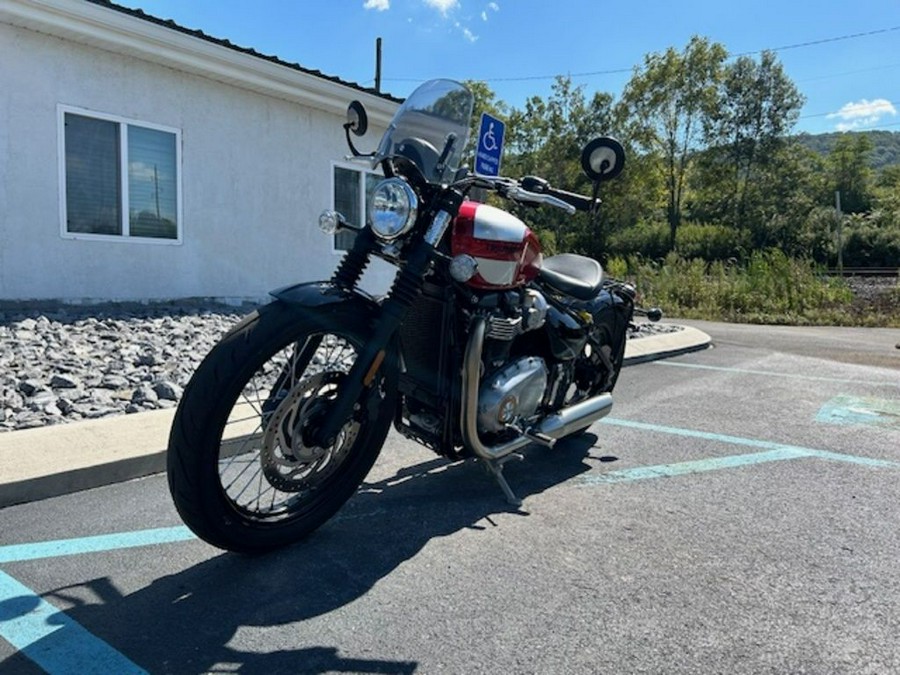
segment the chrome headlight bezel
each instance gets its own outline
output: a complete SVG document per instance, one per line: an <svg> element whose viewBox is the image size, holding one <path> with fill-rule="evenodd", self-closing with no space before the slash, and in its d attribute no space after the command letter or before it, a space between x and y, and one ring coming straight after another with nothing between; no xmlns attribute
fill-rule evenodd
<svg viewBox="0 0 900 675"><path fill-rule="evenodd" d="M400 178L395 177L385 179L376 184L372 191L368 223L374 234L383 241L392 241L410 231L416 220L418 212L418 198L415 192L407 182Z"/></svg>

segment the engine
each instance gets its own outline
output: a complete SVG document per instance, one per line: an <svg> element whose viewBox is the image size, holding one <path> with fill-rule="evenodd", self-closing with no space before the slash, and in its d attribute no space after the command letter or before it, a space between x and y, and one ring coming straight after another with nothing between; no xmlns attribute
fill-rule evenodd
<svg viewBox="0 0 900 675"><path fill-rule="evenodd" d="M534 416L544 396L548 380L548 371L543 359L536 357L524 357L507 365L483 380L479 392L478 415L478 427L480 432L485 433L504 431L507 425Z"/></svg>
<svg viewBox="0 0 900 675"><path fill-rule="evenodd" d="M548 310L548 303L542 294L535 290L529 289L522 292L511 292L493 296L498 298L498 307L485 313L487 320L487 342L483 356L486 375L482 380L479 391L478 418L479 431L483 433L497 433L505 430L508 425L533 417L544 399L548 383L548 369L544 359L536 356L521 357L510 361L510 353L513 340L522 334L542 327L545 323Z"/></svg>

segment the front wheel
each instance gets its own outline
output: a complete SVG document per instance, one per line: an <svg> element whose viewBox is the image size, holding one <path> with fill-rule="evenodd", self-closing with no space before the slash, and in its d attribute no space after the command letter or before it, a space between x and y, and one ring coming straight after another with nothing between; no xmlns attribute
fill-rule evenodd
<svg viewBox="0 0 900 675"><path fill-rule="evenodd" d="M334 311L327 318L317 313L278 302L265 306L234 328L207 356L185 390L171 429L167 463L170 492L180 515L193 532L212 545L233 551L252 552L276 548L296 541L324 523L352 496L377 458L391 423L396 385L396 369L384 364L372 385L364 390L351 415L329 447L319 447L309 439L342 385L364 341L366 326L358 313Z"/></svg>

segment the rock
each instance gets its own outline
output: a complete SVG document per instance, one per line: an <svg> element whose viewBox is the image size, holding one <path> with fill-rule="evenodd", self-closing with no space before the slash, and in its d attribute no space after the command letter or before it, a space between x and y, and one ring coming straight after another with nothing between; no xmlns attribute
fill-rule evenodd
<svg viewBox="0 0 900 675"><path fill-rule="evenodd" d="M36 392L29 398L28 403L29 407L33 410L37 410L42 409L51 404L55 404L57 397L51 391L44 389Z"/></svg>
<svg viewBox="0 0 900 675"><path fill-rule="evenodd" d="M158 382L153 385L153 390L157 395L159 399L169 401L178 401L184 391L176 384L172 382L163 380Z"/></svg>
<svg viewBox="0 0 900 675"><path fill-rule="evenodd" d="M127 388L129 385L128 379L123 376L109 374L103 376L99 386L106 389L118 390Z"/></svg>
<svg viewBox="0 0 900 675"><path fill-rule="evenodd" d="M154 403L159 400L159 396L155 390L148 386L140 386L133 392L131 399L131 404L141 405L150 402Z"/></svg>
<svg viewBox="0 0 900 675"><path fill-rule="evenodd" d="M43 387L42 383L34 379L26 379L18 383L18 390L27 396L33 396L35 392Z"/></svg>
<svg viewBox="0 0 900 675"><path fill-rule="evenodd" d="M134 363L135 366L153 366L158 364L159 362L155 354L148 352L139 354Z"/></svg>
<svg viewBox="0 0 900 675"><path fill-rule="evenodd" d="M50 386L55 389L75 389L81 387L81 382L77 379L69 375L55 374L50 381Z"/></svg>

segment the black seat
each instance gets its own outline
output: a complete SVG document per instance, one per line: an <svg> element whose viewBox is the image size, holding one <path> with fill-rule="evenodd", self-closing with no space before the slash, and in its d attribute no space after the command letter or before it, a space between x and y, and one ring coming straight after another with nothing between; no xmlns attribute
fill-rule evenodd
<svg viewBox="0 0 900 675"><path fill-rule="evenodd" d="M594 259L574 254L560 254L543 259L539 279L549 287L559 292L581 300L589 300L597 294L601 287L603 278L602 266Z"/></svg>

